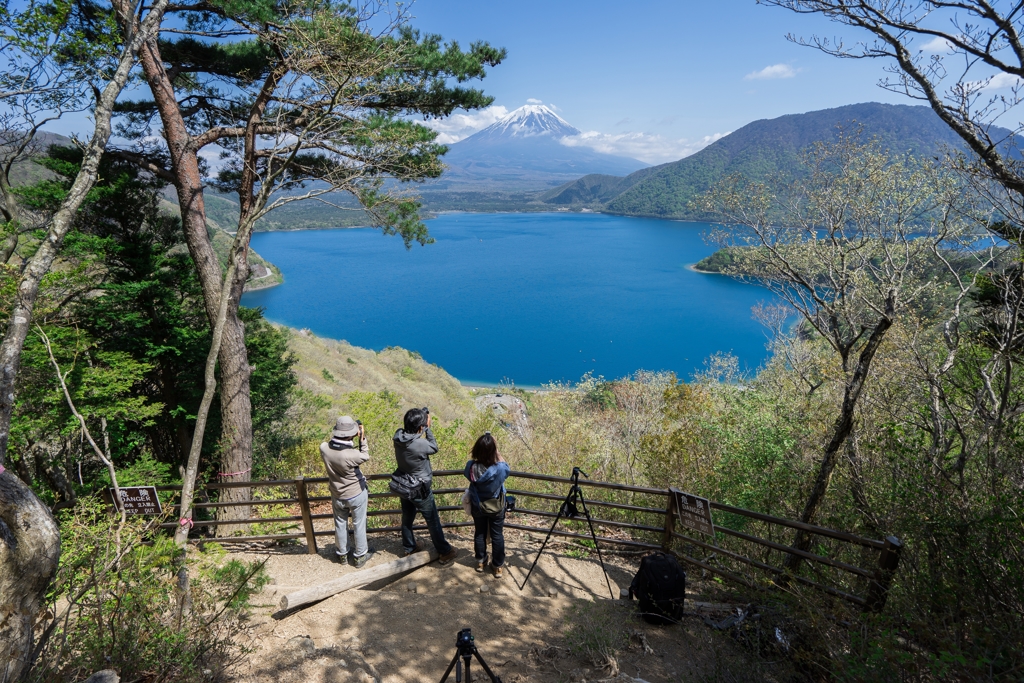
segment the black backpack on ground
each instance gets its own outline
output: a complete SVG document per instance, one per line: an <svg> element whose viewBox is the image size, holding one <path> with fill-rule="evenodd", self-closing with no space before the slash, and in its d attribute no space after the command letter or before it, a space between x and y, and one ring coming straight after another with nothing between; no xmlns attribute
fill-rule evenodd
<svg viewBox="0 0 1024 683"><path fill-rule="evenodd" d="M682 618L685 594L686 574L674 556L659 551L642 557L639 569L631 583L629 591L630 598L639 600L640 615L648 622L661 625L679 623Z"/></svg>

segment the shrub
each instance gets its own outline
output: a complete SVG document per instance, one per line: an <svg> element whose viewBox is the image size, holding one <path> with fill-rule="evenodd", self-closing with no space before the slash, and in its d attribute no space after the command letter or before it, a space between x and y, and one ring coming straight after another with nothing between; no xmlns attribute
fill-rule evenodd
<svg viewBox="0 0 1024 683"><path fill-rule="evenodd" d="M100 669L114 669L125 681L211 682L225 680L231 668L247 650L241 643L250 598L268 581L262 564L225 560L225 551L213 543L204 552L190 550L186 557L167 536L152 533L154 523L131 517L123 527L97 499L82 499L77 507L61 517L62 554L60 568L48 596L49 614L40 642L40 654L28 678L35 683L81 680Z"/></svg>

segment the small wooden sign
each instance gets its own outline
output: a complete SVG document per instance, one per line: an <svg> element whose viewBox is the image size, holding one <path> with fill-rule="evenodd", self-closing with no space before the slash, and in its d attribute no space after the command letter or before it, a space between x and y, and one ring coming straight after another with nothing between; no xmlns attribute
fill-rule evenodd
<svg viewBox="0 0 1024 683"><path fill-rule="evenodd" d="M154 515L162 513L162 509L155 486L144 486L142 487L120 487L121 500L126 514L139 515ZM108 492L109 499L113 501L114 489L110 488Z"/></svg>
<svg viewBox="0 0 1024 683"><path fill-rule="evenodd" d="M709 500L672 488L671 491L675 498L676 509L678 517L682 525L690 529L709 536L714 536L714 528Z"/></svg>

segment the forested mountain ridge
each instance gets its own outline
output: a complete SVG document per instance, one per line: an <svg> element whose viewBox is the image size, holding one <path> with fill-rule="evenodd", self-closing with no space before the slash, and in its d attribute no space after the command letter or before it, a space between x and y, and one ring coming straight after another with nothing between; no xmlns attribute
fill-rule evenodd
<svg viewBox="0 0 1024 683"><path fill-rule="evenodd" d="M724 178L733 174L759 180L777 173L790 174L799 173L801 152L817 141L834 141L840 135L860 135L864 140L874 138L889 151L920 156L939 156L945 148L962 149L960 138L928 107L871 103L860 103L836 108L755 121L729 134L695 154L678 161L634 173L621 179L614 197L590 192L587 188L593 182L583 178L545 193L538 200L553 205L585 204L613 214L697 220L708 218L689 204ZM993 128L993 137L998 138L1003 131ZM602 183L610 188L610 180Z"/></svg>

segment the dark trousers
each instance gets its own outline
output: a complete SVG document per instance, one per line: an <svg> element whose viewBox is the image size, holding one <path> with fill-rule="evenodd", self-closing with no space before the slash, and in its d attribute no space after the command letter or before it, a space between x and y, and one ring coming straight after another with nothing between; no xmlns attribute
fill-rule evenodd
<svg viewBox="0 0 1024 683"><path fill-rule="evenodd" d="M445 555L451 552L452 548L445 538L432 490L426 498L410 500L400 499L402 511L402 541L404 549L408 553L415 549L415 538L413 532L413 524L417 511L423 515L432 543L439 554Z"/></svg>
<svg viewBox="0 0 1024 683"><path fill-rule="evenodd" d="M479 562L485 560L487 556L486 540L489 533L491 538L492 550L491 564L495 567L501 567L505 560L505 549L503 529L505 518L504 510L500 515L492 516L484 514L475 504L472 508L472 514L475 526L474 541L475 558Z"/></svg>

